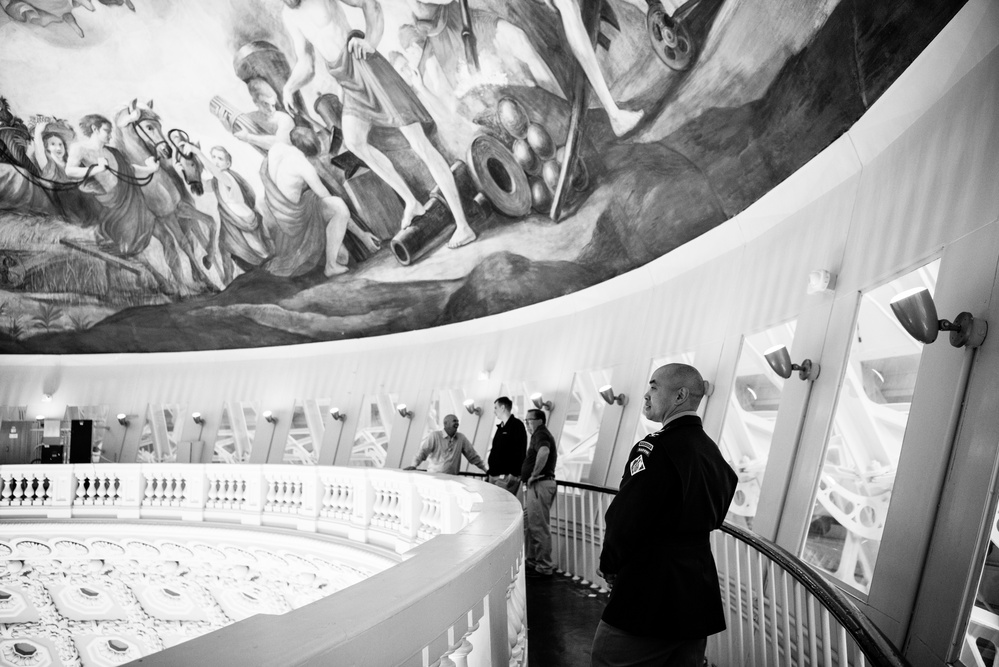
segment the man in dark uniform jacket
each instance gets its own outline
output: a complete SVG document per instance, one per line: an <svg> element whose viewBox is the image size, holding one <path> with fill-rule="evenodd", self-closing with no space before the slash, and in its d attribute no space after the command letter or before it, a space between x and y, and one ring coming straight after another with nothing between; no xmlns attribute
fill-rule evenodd
<svg viewBox="0 0 999 667"><path fill-rule="evenodd" d="M606 513L606 529L599 570L613 591L594 638L591 664L595 667L639 666L701 667L708 636L726 629L716 567L709 545L709 533L721 526L736 489L737 476L723 458L716 444L705 434L696 410L703 396L704 381L694 367L672 363L656 370L650 380L643 411L647 419L663 423L663 428L636 444L629 455L620 489Z"/></svg>
<svg viewBox="0 0 999 667"><path fill-rule="evenodd" d="M521 471L527 448L527 433L524 423L512 414L513 403L507 396L501 396L494 403L494 413L498 420L497 428L494 434L488 460L487 481L506 489L512 494L517 495L521 484Z"/></svg>

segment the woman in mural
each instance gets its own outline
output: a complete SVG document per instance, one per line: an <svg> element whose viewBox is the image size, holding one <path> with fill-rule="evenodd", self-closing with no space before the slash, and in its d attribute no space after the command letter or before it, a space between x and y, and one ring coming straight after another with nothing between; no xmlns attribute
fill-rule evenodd
<svg viewBox="0 0 999 667"><path fill-rule="evenodd" d="M73 183L66 170L70 146L75 138L75 132L69 125L62 121L39 119L35 125L33 135L33 157L39 168L42 179L41 183L49 185L52 201L67 220L83 226L87 226L97 223L99 215L99 208L93 198L76 187L61 187L61 184ZM86 187L85 180L79 187Z"/></svg>

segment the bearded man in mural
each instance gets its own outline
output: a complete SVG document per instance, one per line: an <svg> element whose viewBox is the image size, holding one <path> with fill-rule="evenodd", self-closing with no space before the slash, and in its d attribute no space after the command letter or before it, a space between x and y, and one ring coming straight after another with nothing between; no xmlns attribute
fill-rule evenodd
<svg viewBox="0 0 999 667"><path fill-rule="evenodd" d="M452 212L457 229L448 241L448 247L457 248L475 240L476 234L468 224L453 175L445 159L429 140L423 125L433 123L427 110L390 64L376 49L384 30L381 6L377 0L284 0L282 19L294 45L296 61L282 96L291 105L295 93L313 78L316 52L325 62L329 72L343 88L343 129L345 145L398 193L405 205L400 225L404 229L425 212L424 205L419 202L388 157L369 142L369 134L373 127L397 127L418 157L424 162ZM340 1L363 10L367 33L351 30Z"/></svg>

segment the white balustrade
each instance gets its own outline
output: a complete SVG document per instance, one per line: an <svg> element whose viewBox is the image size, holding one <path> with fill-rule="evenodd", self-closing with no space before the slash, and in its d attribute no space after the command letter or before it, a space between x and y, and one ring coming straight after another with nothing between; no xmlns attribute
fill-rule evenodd
<svg viewBox="0 0 999 667"><path fill-rule="evenodd" d="M435 665L525 665L527 639L521 507L508 493L483 482L391 470L270 465L155 464L78 464L53 466L0 466L0 518L115 518L196 521L256 525L323 533L408 554L400 563L377 576L281 616L256 616L216 631L226 635L225 641L197 638L143 659L153 665L209 663L222 665L361 664ZM312 645L317 636L327 637L323 654L288 651L287 646ZM375 637L392 637L391 641L370 642ZM337 619L334 631L329 630L330 619ZM510 642L495 641L509 634ZM475 521L474 531L463 530Z"/></svg>

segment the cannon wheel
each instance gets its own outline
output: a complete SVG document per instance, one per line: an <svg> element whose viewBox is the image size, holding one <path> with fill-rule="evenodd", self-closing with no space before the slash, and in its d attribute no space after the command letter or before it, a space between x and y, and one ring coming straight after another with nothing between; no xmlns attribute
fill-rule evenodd
<svg viewBox="0 0 999 667"><path fill-rule="evenodd" d="M696 46L686 26L681 19L669 16L660 2L652 2L647 15L647 28L650 41L654 52L668 67L676 71L684 71L690 68L695 60Z"/></svg>

